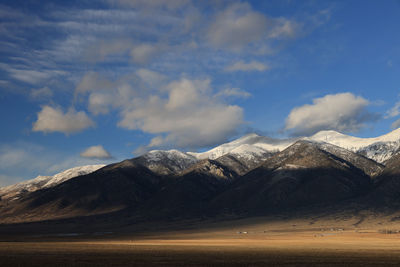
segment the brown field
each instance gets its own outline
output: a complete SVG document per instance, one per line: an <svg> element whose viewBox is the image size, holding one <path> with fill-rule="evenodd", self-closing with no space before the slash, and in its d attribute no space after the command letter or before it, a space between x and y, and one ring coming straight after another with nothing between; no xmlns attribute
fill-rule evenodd
<svg viewBox="0 0 400 267"><path fill-rule="evenodd" d="M48 235L4 235L0 244L0 266L164 266L400 266L400 232L400 223L390 223L383 228L378 219L360 222L357 218L339 221L332 218L332 220L315 221L303 220L270 221L265 223L260 219L249 221L245 220L221 223L208 223L206 227L191 225L184 230L138 233L128 233L129 228L123 229L119 232L95 233L63 233Z"/></svg>

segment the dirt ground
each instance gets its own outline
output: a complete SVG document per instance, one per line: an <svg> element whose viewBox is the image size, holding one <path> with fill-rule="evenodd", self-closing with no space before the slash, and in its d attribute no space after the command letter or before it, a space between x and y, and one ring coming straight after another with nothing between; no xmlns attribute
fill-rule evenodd
<svg viewBox="0 0 400 267"><path fill-rule="evenodd" d="M360 222L357 218L337 221L334 217L330 220L317 221L313 220L280 220L264 223L262 219L254 220L250 223L246 220L213 224L203 227L190 226L183 230L139 233L129 234L125 228L120 232L87 233L67 232L48 235L29 235L0 238L0 266L400 266L400 223L387 224L383 228L378 219Z"/></svg>

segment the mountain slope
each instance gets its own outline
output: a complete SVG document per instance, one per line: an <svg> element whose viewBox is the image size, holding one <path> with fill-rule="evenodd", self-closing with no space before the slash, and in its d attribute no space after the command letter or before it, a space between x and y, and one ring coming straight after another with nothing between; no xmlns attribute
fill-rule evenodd
<svg viewBox="0 0 400 267"><path fill-rule="evenodd" d="M193 156L177 150L170 150L166 151L158 150L153 150L139 157L130 160L135 163L143 166L160 175L167 175L176 174L190 167L198 162L197 158Z"/></svg>
<svg viewBox="0 0 400 267"><path fill-rule="evenodd" d="M386 166L382 173L375 179L374 189L368 196L364 201L368 203L373 207L378 207L382 209L396 209L400 208L400 154L397 154L385 162Z"/></svg>
<svg viewBox="0 0 400 267"><path fill-rule="evenodd" d="M227 213L264 214L285 210L295 209L299 207L324 203L331 203L355 197L367 191L371 185L370 177L361 170L349 162L320 148L320 143L304 141L299 141L283 151L272 156L263 164L237 180L224 192L212 201L213 208Z"/></svg>
<svg viewBox="0 0 400 267"><path fill-rule="evenodd" d="M40 189L52 187L63 182L75 177L91 173L105 166L106 165L87 165L85 166L75 167L54 175L52 176L39 176L33 179L25 181L12 185L5 187L0 188L0 200L7 200L18 199L25 194L36 191Z"/></svg>
<svg viewBox="0 0 400 267"><path fill-rule="evenodd" d="M291 211L306 207L312 210L317 205L334 205L339 206L345 201L356 203L400 203L400 157L390 142L397 142L398 130L382 137L366 139L351 137L332 131L325 131L308 138L280 140L273 139L251 134L203 153L186 153L175 150L163 151L157 150L149 152L139 157L106 166L94 172L71 179L68 175L53 177L40 177L32 182L14 186L13 194L8 194L6 198L14 201L0 201L0 221L5 222L35 221L122 212L127 216L135 219L148 220L171 218L202 218L206 216L219 216L228 214L233 216L250 215L262 215L284 211ZM381 160L394 152L394 155L382 165L358 152L362 150L376 151ZM344 148L354 141L354 145Z"/></svg>
<svg viewBox="0 0 400 267"><path fill-rule="evenodd" d="M317 141L321 141L329 143L361 154L380 163L382 163L387 160L399 151L400 145L400 128L386 134L378 137L372 138L360 138L342 134L334 131L322 131L306 139Z"/></svg>
<svg viewBox="0 0 400 267"><path fill-rule="evenodd" d="M167 179L159 191L152 196L140 209L139 213L146 214L150 217L155 218L171 218L200 217L207 213L208 202L224 190L227 185L228 185L238 177L237 173L217 161L207 159L199 162L178 175Z"/></svg>
<svg viewBox="0 0 400 267"><path fill-rule="evenodd" d="M34 221L61 218L67 218L97 214L102 214L137 206L152 195L159 188L162 178L145 167L127 160L116 164L112 164L86 175L81 176L66 181L53 187L47 188L33 192L16 201L9 203L0 202L0 220L7 221Z"/></svg>

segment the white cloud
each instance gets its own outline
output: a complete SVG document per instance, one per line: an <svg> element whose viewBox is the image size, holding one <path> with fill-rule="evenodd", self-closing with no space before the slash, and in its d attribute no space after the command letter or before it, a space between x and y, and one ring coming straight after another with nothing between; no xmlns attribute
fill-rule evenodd
<svg viewBox="0 0 400 267"><path fill-rule="evenodd" d="M216 94L216 97L230 97L247 98L251 96L251 95L249 92L242 90L239 88L228 88Z"/></svg>
<svg viewBox="0 0 400 267"><path fill-rule="evenodd" d="M109 89L113 87L113 83L112 83L106 79L102 78L98 73L94 72L87 72L82 78L78 84L75 89L75 94L81 94L86 93L92 91L102 90L105 89Z"/></svg>
<svg viewBox="0 0 400 267"><path fill-rule="evenodd" d="M249 4L245 3L237 3L232 5L217 15L215 20L209 28L207 36L210 43L218 47L227 47L235 50L239 50L249 43L256 41L261 39L267 28L267 18L262 14L253 10Z"/></svg>
<svg viewBox="0 0 400 267"><path fill-rule="evenodd" d="M151 142L150 146L162 146L175 145L183 148L192 147L200 147L214 144L227 140L243 123L243 110L239 106L226 104L226 100L222 97L248 97L250 94L237 88L231 88L215 94L210 85L210 80L191 80L185 78L165 84L167 77L156 72L145 69L139 69L134 79L121 79L114 82L107 81L103 83L113 84L113 88L91 90L92 86L79 86L79 91L90 91L88 102L89 110L94 114L105 114L113 110L119 111L121 118L117 125L125 129L139 130L163 137L156 138ZM98 75L90 74L89 84L97 84L99 79L103 79ZM131 82L135 83L135 87L131 86ZM143 84L137 83L139 79Z"/></svg>
<svg viewBox="0 0 400 267"><path fill-rule="evenodd" d="M232 72L237 71L264 71L269 69L269 66L263 63L255 61L253 61L246 63L242 61L239 61L227 67L225 70L228 71Z"/></svg>
<svg viewBox="0 0 400 267"><path fill-rule="evenodd" d="M286 120L286 130L290 130L295 135L309 135L321 130L336 130L346 132L354 132L364 127L366 122L372 121L377 119L377 115L369 113L366 109L370 102L362 97L353 95L352 93L341 93L337 94L333 94L318 98L313 99L313 104L308 104L292 109L292 110Z"/></svg>
<svg viewBox="0 0 400 267"><path fill-rule="evenodd" d="M106 151L102 145L98 145L96 146L92 146L86 149L81 153L80 154L81 157L99 159L108 159L112 158L111 154L107 151Z"/></svg>
<svg viewBox="0 0 400 267"><path fill-rule="evenodd" d="M167 80L167 78L166 76L154 71L147 69L142 68L136 71L136 75L147 85L152 88L158 88L162 86Z"/></svg>
<svg viewBox="0 0 400 267"><path fill-rule="evenodd" d="M400 119L398 119L391 124L391 129L396 129L400 127Z"/></svg>
<svg viewBox="0 0 400 267"><path fill-rule="evenodd" d="M272 26L270 30L267 34L269 38L276 39L292 38L295 37L300 29L300 25L299 25L295 22L286 18L276 18L271 21L270 26Z"/></svg>
<svg viewBox="0 0 400 267"><path fill-rule="evenodd" d="M137 8L150 9L161 8L165 8L170 10L174 10L182 7L186 5L191 2L188 0L167 0L169 1L161 0L108 0L108 2L114 5L124 7Z"/></svg>
<svg viewBox="0 0 400 267"><path fill-rule="evenodd" d="M73 109L69 109L67 113L63 113L63 111L59 108L55 108L48 106L43 106L41 111L38 113L38 117L37 121L33 124L33 131L52 132L61 132L65 134L75 133L94 126L94 122L88 117L84 111L80 111L78 112Z"/></svg>
<svg viewBox="0 0 400 267"><path fill-rule="evenodd" d="M98 41L94 43L96 44L91 45L90 44L85 52L84 51L86 60L90 62L95 62L104 61L107 57L111 55L122 54L129 50L132 46L132 44L129 40L121 39L117 39L119 40L107 41Z"/></svg>
<svg viewBox="0 0 400 267"><path fill-rule="evenodd" d="M148 63L155 57L164 51L166 48L165 46L157 44L144 44L146 43L135 46L131 49L131 53L130 54L133 62L140 64L144 64Z"/></svg>
<svg viewBox="0 0 400 267"><path fill-rule="evenodd" d="M134 130L138 129L148 133L157 134L165 134L165 137L157 137L151 141L150 146L156 146L173 144L180 147L199 147L216 144L226 140L230 136L243 124L243 110L238 106L225 104L220 102L212 95L212 91L209 80L196 80L180 79L182 80L171 82L167 87L168 91L168 95L165 99L155 95L151 95L146 98L134 99L131 106L124 108L121 113L122 118L118 125L121 127Z"/></svg>
<svg viewBox="0 0 400 267"><path fill-rule="evenodd" d="M110 110L110 107L112 107L114 103L113 102L113 98L114 98L111 93L92 92L94 93L91 93L88 100L89 104L88 108L91 113L95 115L104 114L108 114Z"/></svg>
<svg viewBox="0 0 400 267"><path fill-rule="evenodd" d="M49 87L46 86L38 89L32 89L30 92L30 97L35 100L39 100L51 98L53 96L53 92L52 91Z"/></svg>
<svg viewBox="0 0 400 267"><path fill-rule="evenodd" d="M386 113L385 118L390 118L398 116L400 113L400 101L396 102L394 106L389 110Z"/></svg>
<svg viewBox="0 0 400 267"><path fill-rule="evenodd" d="M161 146L165 141L165 139L161 136L157 136L153 138L152 138L148 146L149 147L154 147Z"/></svg>
<svg viewBox="0 0 400 267"><path fill-rule="evenodd" d="M231 5L224 10L218 13L208 30L207 35L208 41L213 45L219 48L227 48L233 51L239 51L247 45L253 43L253 44L258 43L258 52L261 53L271 51L268 42L276 40L280 40L295 37L300 30L300 25L294 21L283 17L275 18L268 17L263 14L252 9L252 7L247 3L236 3Z"/></svg>
<svg viewBox="0 0 400 267"><path fill-rule="evenodd" d="M37 83L50 78L51 77L50 73L39 71L34 70L14 69L9 69L8 71L12 77L20 81L21 81L32 84L37 84Z"/></svg>

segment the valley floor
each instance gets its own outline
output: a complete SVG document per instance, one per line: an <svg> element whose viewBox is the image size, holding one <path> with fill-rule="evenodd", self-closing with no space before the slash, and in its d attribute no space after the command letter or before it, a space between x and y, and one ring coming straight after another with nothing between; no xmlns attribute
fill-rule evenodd
<svg viewBox="0 0 400 267"><path fill-rule="evenodd" d="M148 231L144 234L130 233L124 228L122 232L82 233L67 232L48 235L22 235L18 236L0 235L0 266L400 266L400 224L394 223L383 226L373 219L361 221L355 217L344 220L293 220L264 222L262 218L252 220L241 220L230 222L208 224L207 227L192 225L185 230L174 230L155 233Z"/></svg>
<svg viewBox="0 0 400 267"><path fill-rule="evenodd" d="M398 266L400 262L400 237L396 235L387 235L375 233L353 233L349 232L336 235L315 236L315 234L310 232L291 234L283 233L272 236L246 236L245 238L167 239L139 240L77 241L66 242L61 240L49 242L0 242L0 266L159 266L261 266L265 265L304 266Z"/></svg>

